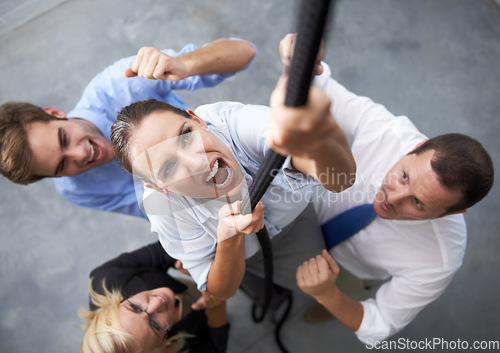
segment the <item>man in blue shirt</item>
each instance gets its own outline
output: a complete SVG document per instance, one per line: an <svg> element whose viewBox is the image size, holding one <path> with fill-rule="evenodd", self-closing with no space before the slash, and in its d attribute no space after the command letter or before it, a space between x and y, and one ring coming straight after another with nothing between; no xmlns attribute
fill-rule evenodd
<svg viewBox="0 0 500 353"><path fill-rule="evenodd" d="M153 98L167 102L183 109L187 108L184 102L171 91L180 89L193 90L216 85L236 72L246 68L255 55L256 49L250 42L234 39L221 39L210 43L198 49L190 43L178 52L168 49L161 52L153 48L143 47L137 55L119 60L101 72L89 83L76 107L67 114L56 108L48 107L43 109L27 103L5 103L0 108L0 172L11 181L24 185L48 177L61 177L55 179L56 190L71 202L79 206L145 217L138 205L132 176L125 171L115 159L109 140L110 128L116 117L116 113L124 106L136 101Z"/></svg>

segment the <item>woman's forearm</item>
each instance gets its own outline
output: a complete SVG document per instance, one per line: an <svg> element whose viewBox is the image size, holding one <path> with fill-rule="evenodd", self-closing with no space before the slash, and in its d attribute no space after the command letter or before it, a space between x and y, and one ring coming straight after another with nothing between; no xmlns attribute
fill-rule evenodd
<svg viewBox="0 0 500 353"><path fill-rule="evenodd" d="M238 234L218 243L215 257L210 268L207 280L207 292L220 300L226 300L235 294L243 278L245 271L245 262L244 249L245 241L244 234Z"/></svg>

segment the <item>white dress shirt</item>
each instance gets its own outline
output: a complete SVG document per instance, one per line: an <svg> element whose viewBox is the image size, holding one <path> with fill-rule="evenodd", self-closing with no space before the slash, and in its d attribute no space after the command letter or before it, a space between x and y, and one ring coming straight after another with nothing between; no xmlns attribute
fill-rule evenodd
<svg viewBox="0 0 500 353"><path fill-rule="evenodd" d="M466 247L466 227L463 215L451 215L439 219L416 221L389 220L378 217L368 226L330 251L335 260L348 271L360 278L367 279L391 279L378 289L375 298L361 301L364 311L361 325L356 332L358 338L364 342L384 339L407 326L425 306L436 299L446 288L461 265ZM315 84L324 90L332 100L331 113L352 141L352 151L357 164L357 179L352 187L339 194L319 192L319 200L316 204L320 224L350 208L365 203L372 203L385 175L396 162L426 138L405 116L394 116L381 105L375 103L368 98L355 95L331 78L329 67L325 65L324 73L315 79Z"/></svg>

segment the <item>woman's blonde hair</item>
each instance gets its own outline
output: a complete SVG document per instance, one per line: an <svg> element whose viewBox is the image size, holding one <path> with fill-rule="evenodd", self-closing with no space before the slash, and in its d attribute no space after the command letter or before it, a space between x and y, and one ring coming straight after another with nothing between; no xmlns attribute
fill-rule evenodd
<svg viewBox="0 0 500 353"><path fill-rule="evenodd" d="M120 291L116 289L109 291L103 279L102 286L104 294L100 294L94 291L91 278L89 285L90 300L98 309L91 311L83 307L79 307L78 314L85 324L80 327L85 330L82 343L80 347L80 353L135 353L136 343L134 337L123 328L120 323L118 311L118 306L125 299ZM151 353L175 353L180 352L185 343L185 337L190 336L184 333L181 333L169 338Z"/></svg>

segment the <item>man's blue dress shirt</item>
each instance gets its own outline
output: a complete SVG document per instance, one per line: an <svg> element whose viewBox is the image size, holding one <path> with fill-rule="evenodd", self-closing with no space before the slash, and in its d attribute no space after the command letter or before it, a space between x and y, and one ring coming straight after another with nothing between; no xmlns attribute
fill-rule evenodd
<svg viewBox="0 0 500 353"><path fill-rule="evenodd" d="M138 77L130 78L125 77L123 72L132 65L136 56L130 56L116 62L101 72L87 85L80 100L74 109L69 112L67 116L71 118L81 118L94 124L106 138L110 141L110 128L116 118L117 113L124 107L139 100L154 99L164 101L181 109L187 109L186 104L172 90L194 90L204 87L213 87L234 74L218 74L199 76L192 76L180 81L164 81L143 79ZM132 176L122 168L118 160L114 159L105 165L96 167L76 176L55 178L55 187L60 194L75 205L101 210L116 212L147 218L146 214L141 210L138 204ZM168 56L177 56L198 49L192 44L188 44L178 53L170 49L162 50ZM142 188L137 189L139 199L142 199Z"/></svg>

